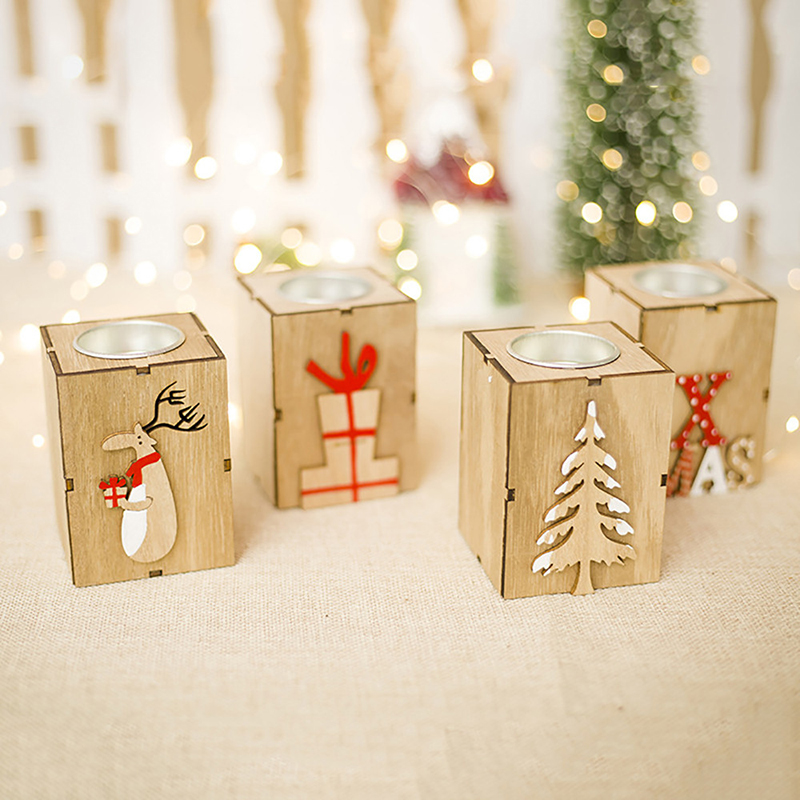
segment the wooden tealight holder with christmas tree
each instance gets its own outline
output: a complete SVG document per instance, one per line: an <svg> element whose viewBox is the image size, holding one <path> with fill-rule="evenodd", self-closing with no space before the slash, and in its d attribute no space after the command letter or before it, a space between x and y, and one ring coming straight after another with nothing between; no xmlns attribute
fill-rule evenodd
<svg viewBox="0 0 800 800"><path fill-rule="evenodd" d="M84 586L232 565L234 554L226 366L226 358L194 314L174 314L133 319L42 326L47 413L58 523L75 585Z"/></svg>
<svg viewBox="0 0 800 800"><path fill-rule="evenodd" d="M462 403L459 496L459 528L502 597L513 598L564 592L587 594L598 588L653 582L659 578L674 376L671 370L612 323L465 332L463 343Z"/></svg>
<svg viewBox="0 0 800 800"><path fill-rule="evenodd" d="M587 271L585 294L591 302L592 319L612 319L670 366L676 373L672 427L670 473L667 496L724 492L754 484L761 479L767 406L777 301L758 287L712 262L668 262L598 267Z"/></svg>
<svg viewBox="0 0 800 800"><path fill-rule="evenodd" d="M414 301L372 270L366 269L285 271L242 276L240 319L245 444L248 461L270 499L280 508L299 506L308 508L385 497L416 486L415 391L416 309Z"/></svg>

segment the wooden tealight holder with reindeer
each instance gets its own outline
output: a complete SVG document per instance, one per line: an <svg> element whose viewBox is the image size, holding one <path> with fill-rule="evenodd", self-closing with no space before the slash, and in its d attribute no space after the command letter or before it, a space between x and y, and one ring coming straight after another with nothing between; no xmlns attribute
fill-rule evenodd
<svg viewBox="0 0 800 800"><path fill-rule="evenodd" d="M240 345L246 454L250 465L270 499L280 508L299 506L309 508L386 497L416 486L415 390L416 304L372 269L363 269L268 272L240 277Z"/></svg>
<svg viewBox="0 0 800 800"><path fill-rule="evenodd" d="M612 319L670 366L676 373L670 447L671 457L667 496L711 493L718 494L752 485L761 479L774 330L777 304L772 297L748 281L712 262L668 262L597 267L587 271L585 292L591 303L592 319Z"/></svg>
<svg viewBox="0 0 800 800"><path fill-rule="evenodd" d="M194 314L174 314L133 319L42 326L41 331L44 354L46 398L57 518L74 585L85 586L232 565L234 552L225 356Z"/></svg>
<svg viewBox="0 0 800 800"><path fill-rule="evenodd" d="M501 596L511 598L566 592L589 594L595 589L652 582L659 579L674 376L672 371L613 323L603 323L465 332L463 344L459 517L460 530Z"/></svg>

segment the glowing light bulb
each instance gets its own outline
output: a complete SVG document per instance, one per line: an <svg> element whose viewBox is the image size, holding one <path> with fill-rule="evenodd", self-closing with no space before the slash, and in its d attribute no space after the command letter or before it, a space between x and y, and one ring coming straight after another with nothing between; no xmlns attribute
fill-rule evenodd
<svg viewBox="0 0 800 800"><path fill-rule="evenodd" d="M202 180L207 180L211 178L217 173L218 167L216 160L210 156L203 156L195 163L194 172L197 177Z"/></svg>
<svg viewBox="0 0 800 800"><path fill-rule="evenodd" d="M151 261L141 261L134 268L134 279L141 285L147 285L151 284L156 280L157 274L156 266Z"/></svg>
<svg viewBox="0 0 800 800"><path fill-rule="evenodd" d="M298 262L304 266L316 266L321 262L322 256L322 252L320 247L314 243L309 241L304 241L295 251L295 256Z"/></svg>
<svg viewBox="0 0 800 800"><path fill-rule="evenodd" d="M422 288L420 283L415 279L411 277L404 277L398 282L398 287L404 294L417 301L422 295Z"/></svg>
<svg viewBox="0 0 800 800"><path fill-rule="evenodd" d="M205 237L205 230L203 226L194 222L186 227L183 233L183 239L186 244L191 247L194 247L202 243Z"/></svg>
<svg viewBox="0 0 800 800"><path fill-rule="evenodd" d="M35 448L42 448L45 443L45 438L41 434L37 434L32 437L32 443Z"/></svg>
<svg viewBox="0 0 800 800"><path fill-rule="evenodd" d="M692 69L699 75L705 75L710 72L711 66L709 59L703 55L696 55L692 60Z"/></svg>
<svg viewBox="0 0 800 800"><path fill-rule="evenodd" d="M412 270L418 266L418 256L412 249L404 249L399 252L396 257L396 262L399 268L407 271Z"/></svg>
<svg viewBox="0 0 800 800"><path fill-rule="evenodd" d="M613 85L621 84L624 80L624 71L618 66L613 64L605 67L603 71L603 77L606 83Z"/></svg>
<svg viewBox="0 0 800 800"><path fill-rule="evenodd" d="M717 209L718 216L725 222L730 223L734 222L738 217L738 208L731 200L724 200L718 204Z"/></svg>
<svg viewBox="0 0 800 800"><path fill-rule="evenodd" d="M104 263L99 262L90 266L87 270L84 277L89 286L93 288L97 288L104 283L108 275L108 269Z"/></svg>
<svg viewBox="0 0 800 800"><path fill-rule="evenodd" d="M654 223L657 215L657 210L655 205L649 200L643 200L637 206L635 212L636 219L643 226L648 227Z"/></svg>
<svg viewBox="0 0 800 800"><path fill-rule="evenodd" d="M38 329L35 324L27 323L22 326L18 334L20 348L25 351L32 351L38 349L40 338Z"/></svg>
<svg viewBox="0 0 800 800"><path fill-rule="evenodd" d="M467 238L465 245L465 252L468 257L477 259L486 254L489 248L489 242L483 235L475 234Z"/></svg>
<svg viewBox="0 0 800 800"><path fill-rule="evenodd" d="M24 254L24 247L19 243L12 243L9 247L8 251L8 255L9 259L13 260L17 260L21 258Z"/></svg>
<svg viewBox="0 0 800 800"><path fill-rule="evenodd" d="M587 117L594 122L601 122L606 119L607 113L605 109L601 104L593 103L588 106L586 110Z"/></svg>
<svg viewBox="0 0 800 800"><path fill-rule="evenodd" d="M392 139L385 145L385 151L388 158L395 163L405 163L408 159L409 155L407 147L403 141L399 139Z"/></svg>
<svg viewBox="0 0 800 800"><path fill-rule="evenodd" d="M377 233L378 238L382 247L386 249L392 249L398 246L401 242L403 237L404 231L402 224L398 221L394 219L386 219L380 223Z"/></svg>
<svg viewBox="0 0 800 800"><path fill-rule="evenodd" d="M432 208L433 215L439 223L446 226L454 224L460 217L460 210L456 205L444 200L439 200L433 203Z"/></svg>
<svg viewBox="0 0 800 800"><path fill-rule="evenodd" d="M142 227L142 220L138 217L132 216L125 220L124 227L126 233L130 235L136 235L141 231Z"/></svg>
<svg viewBox="0 0 800 800"><path fill-rule="evenodd" d="M245 234L252 230L256 223L256 213L254 209L247 207L243 207L235 211L231 219L231 226L235 233L241 234Z"/></svg>
<svg viewBox="0 0 800 800"><path fill-rule="evenodd" d="M281 169L283 165L283 159L280 153L276 151L267 151L259 159L258 167L262 174L269 177L277 174Z"/></svg>
<svg viewBox="0 0 800 800"><path fill-rule="evenodd" d="M342 238L333 241L330 246L329 251L332 260L337 263L344 264L352 262L355 256L355 245L350 239Z"/></svg>
<svg viewBox="0 0 800 800"><path fill-rule="evenodd" d="M716 194L718 190L718 183L711 175L704 175L700 180L698 184L701 193L707 196L712 196Z"/></svg>
<svg viewBox="0 0 800 800"><path fill-rule="evenodd" d="M588 298L582 296L572 297L569 303L569 311L572 316L579 321L584 322L590 320L591 304Z"/></svg>
<svg viewBox="0 0 800 800"><path fill-rule="evenodd" d="M193 147L192 141L187 137L181 137L171 143L167 148L164 155L165 162L170 166L177 167L184 166L190 159Z"/></svg>
<svg viewBox="0 0 800 800"><path fill-rule="evenodd" d="M495 172L494 168L491 163L484 161L478 161L470 166L468 172L469 180L476 185L484 185L491 181L494 176Z"/></svg>
<svg viewBox="0 0 800 800"><path fill-rule="evenodd" d="M494 68L490 61L484 58L481 58L474 61L472 65L472 73L475 79L482 83L486 83L492 80L494 76Z"/></svg>
<svg viewBox="0 0 800 800"><path fill-rule="evenodd" d="M280 237L280 241L283 247L290 250L293 250L300 246L303 241L303 234L297 227L291 227L284 230Z"/></svg>
<svg viewBox="0 0 800 800"><path fill-rule="evenodd" d="M619 169L623 163L623 156L618 150L611 148L604 151L602 158L603 164L610 170L614 171Z"/></svg>
<svg viewBox="0 0 800 800"><path fill-rule="evenodd" d="M680 223L684 224L690 222L693 217L693 210L689 204L683 201L678 201L673 205L672 212L675 219Z"/></svg>
<svg viewBox="0 0 800 800"><path fill-rule="evenodd" d="M556 194L562 201L569 202L575 200L579 195L579 188L577 184L570 180L561 180L556 187Z"/></svg>
<svg viewBox="0 0 800 800"><path fill-rule="evenodd" d="M605 23L598 19L592 19L587 25L587 29L590 35L595 38L602 38L606 36L607 32L607 27Z"/></svg>
<svg viewBox="0 0 800 800"><path fill-rule="evenodd" d="M263 256L261 251L255 244L249 243L244 243L237 250L234 259L234 265L236 270L243 274L250 274L258 267L262 260Z"/></svg>
<svg viewBox="0 0 800 800"><path fill-rule="evenodd" d="M603 212L601 207L597 203L591 202L587 202L582 206L581 213L582 218L587 222L593 224L597 223L603 218Z"/></svg>
<svg viewBox="0 0 800 800"><path fill-rule="evenodd" d="M800 429L800 420L797 416L793 415L787 419L786 424L786 432L792 433Z"/></svg>
<svg viewBox="0 0 800 800"><path fill-rule="evenodd" d="M69 309L62 317L62 323L67 324L72 324L76 323L80 321L80 314L78 310L74 309Z"/></svg>

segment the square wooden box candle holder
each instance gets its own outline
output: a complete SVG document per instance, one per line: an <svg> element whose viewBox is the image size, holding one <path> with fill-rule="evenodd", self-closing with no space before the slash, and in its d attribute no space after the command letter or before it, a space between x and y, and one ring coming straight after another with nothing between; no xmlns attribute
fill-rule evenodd
<svg viewBox="0 0 800 800"><path fill-rule="evenodd" d="M51 325L41 327L49 435L59 529L75 585L83 586L232 565L234 554L226 368L226 358L194 314L173 314L136 319Z"/></svg>
<svg viewBox="0 0 800 800"><path fill-rule="evenodd" d="M272 502L281 508L300 506L307 508L384 497L416 486L415 390L416 303L375 272L365 269L264 273L241 277L240 342L246 455L250 465Z"/></svg>
<svg viewBox="0 0 800 800"><path fill-rule="evenodd" d="M596 267L586 273L585 294L591 302L592 319L612 319L676 371L668 495L720 493L754 484L761 479L774 330L777 302L757 286L711 262L668 262Z"/></svg>
<svg viewBox="0 0 800 800"><path fill-rule="evenodd" d="M651 582L659 579L674 375L671 370L611 322L578 326L572 325L465 332L463 343L462 402L458 527L502 597L513 598L565 592L584 595L594 589Z"/></svg>

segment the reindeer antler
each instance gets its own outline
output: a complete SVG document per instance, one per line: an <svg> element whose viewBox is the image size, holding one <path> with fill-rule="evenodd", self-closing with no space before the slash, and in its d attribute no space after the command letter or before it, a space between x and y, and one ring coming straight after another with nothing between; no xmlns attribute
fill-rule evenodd
<svg viewBox="0 0 800 800"><path fill-rule="evenodd" d="M174 430L191 431L201 430L206 427L208 423L202 424L205 419L204 413L200 418L195 420L199 403L187 408L180 409L178 413L179 421L174 424L167 422L158 422L160 407L163 403L179 406L184 405L186 391L182 389L171 389L178 381L174 381L159 392L154 404L154 417L147 425L143 426L143 430L148 433L160 428L169 428Z"/></svg>

